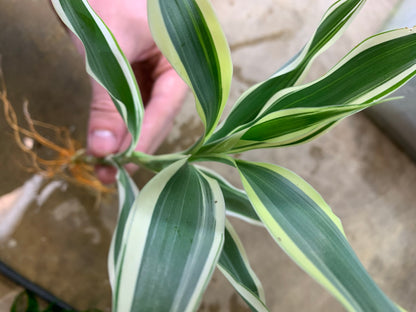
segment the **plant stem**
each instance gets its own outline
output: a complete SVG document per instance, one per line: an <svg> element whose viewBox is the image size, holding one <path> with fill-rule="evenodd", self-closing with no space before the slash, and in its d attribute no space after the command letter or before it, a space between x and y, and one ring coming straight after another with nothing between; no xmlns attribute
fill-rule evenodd
<svg viewBox="0 0 416 312"><path fill-rule="evenodd" d="M83 163L95 166L96 165L100 165L113 166L115 162L119 165L124 165L130 163L132 163L150 170L156 172L160 171L171 164L181 159L188 158L190 162L205 161L217 161L229 164L229 156L221 153L208 153L192 155L183 153L179 153L159 155L151 155L137 151L132 152L128 155L123 154L111 155L104 157L97 157L86 154L85 149L79 149L72 158L72 162L77 163Z"/></svg>
<svg viewBox="0 0 416 312"><path fill-rule="evenodd" d="M190 157L190 155L180 153L159 155L151 155L136 151L128 155L121 156L121 158L115 157L116 161L122 164L129 163L133 163L151 170L157 172L161 171L162 169L179 160Z"/></svg>
<svg viewBox="0 0 416 312"><path fill-rule="evenodd" d="M96 157L92 155L86 154L86 153L85 149L79 149L74 155L71 159L73 163L83 163L91 165L112 165L112 159L113 155L112 155L105 157Z"/></svg>

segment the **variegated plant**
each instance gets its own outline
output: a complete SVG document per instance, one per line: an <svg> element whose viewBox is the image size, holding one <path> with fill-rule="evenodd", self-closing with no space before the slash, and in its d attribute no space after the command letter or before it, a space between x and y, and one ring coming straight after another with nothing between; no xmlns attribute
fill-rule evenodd
<svg viewBox="0 0 416 312"><path fill-rule="evenodd" d="M242 95L222 124L218 124L229 93L232 71L230 52L209 0L148 0L148 12L150 27L157 45L194 94L197 110L205 127L204 135L187 151L170 155L153 156L133 151L139 138L143 109L139 90L130 66L111 33L85 0L53 0L54 7L65 24L79 37L86 47L86 61L88 73L107 89L133 137L130 147L123 154L108 156L105 160L118 168L118 181L120 212L109 255L109 272L113 293L113 311L195 311L214 270L217 266L253 311L267 311L262 287L250 266L239 238L225 216L230 215L266 227L277 243L297 264L338 299L348 311L402 311L380 290L368 274L349 245L340 221L318 193L299 176L277 165L248 162L233 158L233 154L249 150L300 144L321 135L343 118L376 104L416 74L416 29L399 29L378 34L360 43L323 77L308 84L301 83L313 60L337 39L363 5L365 0L339 0L328 9L311 39L299 53L268 79L252 87ZM207 160L222 162L238 169L245 191L235 188L219 175L195 164ZM133 162L158 172L140 193L122 166L125 162Z"/></svg>

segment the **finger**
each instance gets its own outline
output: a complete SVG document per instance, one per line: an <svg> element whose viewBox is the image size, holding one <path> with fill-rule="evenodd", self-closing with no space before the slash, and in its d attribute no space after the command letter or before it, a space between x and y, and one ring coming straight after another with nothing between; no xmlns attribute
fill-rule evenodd
<svg viewBox="0 0 416 312"><path fill-rule="evenodd" d="M154 153L170 132L173 125L175 116L177 115L181 107L186 93L187 87L185 83L181 80L175 71L171 67L169 69L163 72L157 79L148 105L146 109L143 121L142 130L137 149L138 150L148 153Z"/></svg>
<svg viewBox="0 0 416 312"><path fill-rule="evenodd" d="M124 122L104 88L99 85L95 82L92 82L92 89L93 93L90 112L88 131L87 149L89 153L97 157L103 157L109 154L115 153L119 151L121 143L127 131Z"/></svg>
<svg viewBox="0 0 416 312"><path fill-rule="evenodd" d="M88 128L87 145L87 152L92 155L98 157L102 157L119 152L123 140L126 136L127 129L121 117L107 92L104 88L94 81L92 81L92 98ZM100 181L105 184L113 183L115 180L116 169L108 166L96 166L96 172L97 176Z"/></svg>
<svg viewBox="0 0 416 312"><path fill-rule="evenodd" d="M154 73L155 80L150 99L146 107L143 121L141 131L139 142L136 150L151 154L159 147L170 131L173 125L174 118L180 110L187 88L186 84L182 81L174 70L170 66L165 58L161 58L159 63ZM127 148L130 141L129 136L123 140L121 149Z"/></svg>
<svg viewBox="0 0 416 312"><path fill-rule="evenodd" d="M95 168L95 172L98 179L104 184L110 184L115 182L116 180L117 169L115 167L105 166L96 166Z"/></svg>

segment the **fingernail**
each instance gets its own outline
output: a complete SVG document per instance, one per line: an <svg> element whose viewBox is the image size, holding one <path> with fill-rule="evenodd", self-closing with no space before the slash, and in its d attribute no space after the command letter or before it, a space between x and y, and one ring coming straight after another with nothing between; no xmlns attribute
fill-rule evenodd
<svg viewBox="0 0 416 312"><path fill-rule="evenodd" d="M118 143L115 134L111 131L102 129L98 129L91 132L89 136L88 145L89 149L94 155L99 156L104 156L108 154L115 153L118 147Z"/></svg>

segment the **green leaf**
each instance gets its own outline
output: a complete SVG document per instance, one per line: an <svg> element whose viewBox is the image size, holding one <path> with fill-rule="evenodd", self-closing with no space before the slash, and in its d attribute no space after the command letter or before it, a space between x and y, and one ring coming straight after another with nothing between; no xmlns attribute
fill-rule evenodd
<svg viewBox="0 0 416 312"><path fill-rule="evenodd" d="M345 117L361 110L369 106L381 103L383 98L400 87L416 74L416 34L415 29L399 29L379 34L365 40L347 55L323 77L306 85L285 89L278 93L270 99L256 119L250 124L220 144L226 146L228 141L233 143L234 147L227 152L233 153L256 148L274 147L290 145L312 139L314 135L322 134L328 126ZM217 150L219 143L212 146L206 146L205 149Z"/></svg>
<svg viewBox="0 0 416 312"><path fill-rule="evenodd" d="M228 45L209 0L180 0L176 1L166 0L148 0L149 23L155 42L177 72L192 90L196 99L198 112L205 126L205 134L208 138L218 122L229 94L232 75L232 64Z"/></svg>
<svg viewBox="0 0 416 312"><path fill-rule="evenodd" d="M274 165L253 163L237 161L236 165L240 172L244 187L253 206L261 219L272 236L283 250L304 270L338 299L348 311L400 311L378 287L367 273L347 241L340 222L319 194L301 178L288 170Z"/></svg>
<svg viewBox="0 0 416 312"><path fill-rule="evenodd" d="M39 307L37 300L35 296L32 292L26 290L19 294L15 299L13 303L10 311L13 312L40 312Z"/></svg>
<svg viewBox="0 0 416 312"><path fill-rule="evenodd" d="M144 187L135 201L128 220L130 230L122 237L126 250L116 281L119 290L115 299L113 310L121 312L132 311L194 311L197 307L218 260L223 243L224 227L224 201L219 186L215 181L205 176L192 166L185 159L177 162L163 170Z"/></svg>
<svg viewBox="0 0 416 312"><path fill-rule="evenodd" d="M101 85L107 90L117 109L127 126L132 136L132 141L129 147L125 153L129 153L136 147L139 137L143 114L143 105L138 86L134 75L129 63L117 43L113 35L96 13L92 9L86 0L51 0L55 10L65 25L80 39L84 46L86 55L86 62L87 72Z"/></svg>
<svg viewBox="0 0 416 312"><path fill-rule="evenodd" d="M230 222L226 221L225 239L224 246L218 263L218 267L223 274L229 281L240 295L243 298L253 311L269 311L265 305L265 299L263 287L251 267L242 244L238 236Z"/></svg>
<svg viewBox="0 0 416 312"><path fill-rule="evenodd" d="M251 204L246 194L243 190L236 188L220 175L213 171L206 168L198 167L204 174L217 181L221 189L225 202L226 214L230 216L238 218L246 222L259 226L263 226L262 222L261 222Z"/></svg>
<svg viewBox="0 0 416 312"><path fill-rule="evenodd" d="M220 139L236 131L241 126L252 121L256 117L272 96L283 89L298 84L306 74L308 69L316 57L323 52L339 38L365 2L365 0L342 0L336 2L330 7L322 18L320 24L310 40L302 49L299 53L288 62L278 71L268 79L254 86L245 92L235 104L230 114L224 122L219 130L211 137L210 142Z"/></svg>

